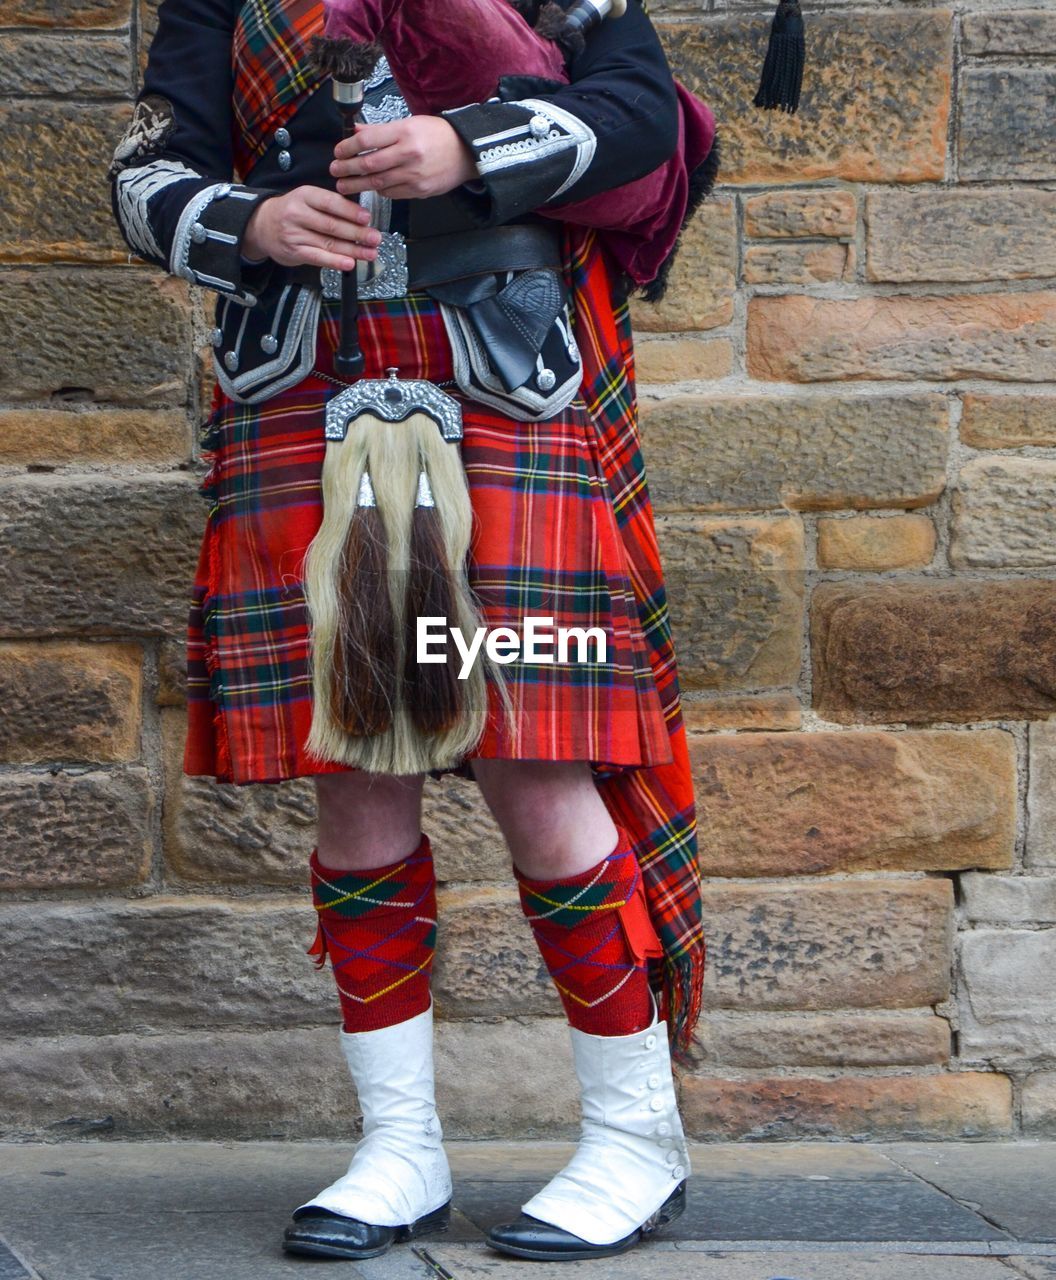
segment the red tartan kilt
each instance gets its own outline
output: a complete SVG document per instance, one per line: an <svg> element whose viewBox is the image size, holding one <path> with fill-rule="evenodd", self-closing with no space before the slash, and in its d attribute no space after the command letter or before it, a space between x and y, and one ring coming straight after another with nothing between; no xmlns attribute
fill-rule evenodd
<svg viewBox="0 0 1056 1280"><path fill-rule="evenodd" d="M553 619L555 627L602 628L607 639L606 661L578 664L517 663L504 668L516 711L512 723L500 716L497 698L478 754L486 757L589 761L612 768L670 762L669 732L639 617L634 578L650 572L648 560L630 553L617 521L597 422L581 398L549 422L519 422L465 398L462 455L476 521L468 571L486 625L523 631L525 615ZM304 751L312 714L308 630L302 585L303 556L321 521L320 475L325 449L322 431L325 404L339 388L322 378L312 376L257 406L236 404L218 392L206 444L212 467L201 488L212 501L189 618L189 728L184 769L236 782L267 781L343 769L312 758ZM439 308L426 296L363 304L360 328L368 378L396 365L403 376L446 382L453 377L450 349ZM319 329L316 370L331 374L338 335L337 305L325 305Z"/></svg>
<svg viewBox="0 0 1056 1280"><path fill-rule="evenodd" d="M524 613L555 618L555 626L602 626L609 640L607 663L582 666L516 664L505 669L519 718L511 734L494 715L476 754L492 757L589 760L609 814L628 833L643 875L650 918L664 945L664 960L652 963L650 976L679 1057L685 1054L699 1013L705 955L692 781L661 570L638 436L628 308L613 305L608 267L590 232L569 235L568 266L575 308L576 338L584 359L583 397L552 422L521 424L473 403L465 406L463 457L477 524L468 568L488 625L520 627ZM311 683L302 570L304 552L319 527L324 407L337 388L323 378L313 376L258 406L237 405L218 393L204 444L212 466L201 488L210 505L189 619L187 772L236 783L267 782L345 768L308 759L305 748L311 717ZM452 376L450 351L440 316L428 299L364 304L360 331L370 377L395 364L403 374L443 382ZM337 337L336 308L329 308L320 327L316 369L330 373Z"/></svg>

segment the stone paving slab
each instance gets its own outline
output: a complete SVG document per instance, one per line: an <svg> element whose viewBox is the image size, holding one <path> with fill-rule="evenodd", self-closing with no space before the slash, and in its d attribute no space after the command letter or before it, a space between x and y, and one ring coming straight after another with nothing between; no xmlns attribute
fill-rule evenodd
<svg viewBox="0 0 1056 1280"><path fill-rule="evenodd" d="M760 1178L889 1179L907 1179L907 1171L875 1148L863 1144L820 1142L797 1143L690 1143L693 1178L701 1180L719 1179L723 1181ZM576 1146L569 1142L486 1143L465 1141L445 1143L455 1176L519 1182L535 1177L546 1179L569 1159Z"/></svg>
<svg viewBox="0 0 1056 1280"><path fill-rule="evenodd" d="M898 1143L880 1148L889 1158L1016 1237L1041 1242L1056 1242L1056 1145L1047 1143L991 1144L985 1143L915 1144Z"/></svg>
<svg viewBox="0 0 1056 1280"><path fill-rule="evenodd" d="M957 1145L946 1162L946 1147L903 1144L882 1147L816 1143L696 1146L688 1212L658 1238L620 1258L562 1267L561 1280L588 1268L590 1280L680 1280L686 1276L709 1280L1056 1280L1056 1250L1031 1235L1011 1235L1015 1192L1021 1188L1020 1220L1029 1227L1038 1220L1022 1208L1046 1194L1048 1162L1056 1158L1056 1144ZM0 1280L283 1280L314 1275L312 1262L283 1256L279 1241L290 1210L344 1170L350 1151L348 1143L210 1143L0 1145L0 1236L14 1252L0 1248ZM423 1241L458 1280L547 1280L553 1265L505 1259L484 1247L480 1231L492 1222L516 1215L520 1205L571 1152L570 1144L451 1144L457 1191L451 1232ZM381 1258L328 1269L337 1280L430 1280L431 1273L406 1245ZM1005 1197L1001 1226L987 1220L994 1197ZM970 1206L986 1202L986 1216Z"/></svg>
<svg viewBox="0 0 1056 1280"><path fill-rule="evenodd" d="M30 1280L30 1273L19 1260L4 1244L0 1241L0 1280Z"/></svg>
<svg viewBox="0 0 1056 1280"><path fill-rule="evenodd" d="M874 1241L879 1240L972 1241L1007 1240L1008 1235L961 1205L915 1179L902 1181L878 1179L859 1182L756 1179L748 1185L744 1180L691 1180L685 1213L663 1231L665 1241L774 1239L790 1241ZM483 1231L518 1215L520 1206L537 1190L538 1182L490 1182L467 1180L457 1183L456 1201L463 1212Z"/></svg>
<svg viewBox="0 0 1056 1280"><path fill-rule="evenodd" d="M1013 1256L1006 1260L1014 1269L1029 1280L1052 1280L1056 1275L1056 1256L1048 1257L1025 1257Z"/></svg>
<svg viewBox="0 0 1056 1280"><path fill-rule="evenodd" d="M621 1257L580 1264L530 1263L497 1255L480 1245L429 1247L429 1252L459 1280L572 1280L572 1273L589 1274L589 1280L1018 1280L1014 1272L995 1259L955 1257L946 1258L813 1252L697 1255L680 1254L676 1257L658 1244L646 1244ZM425 1270L404 1269L383 1274L380 1267L371 1272L365 1264L362 1269L367 1280L422 1280Z"/></svg>

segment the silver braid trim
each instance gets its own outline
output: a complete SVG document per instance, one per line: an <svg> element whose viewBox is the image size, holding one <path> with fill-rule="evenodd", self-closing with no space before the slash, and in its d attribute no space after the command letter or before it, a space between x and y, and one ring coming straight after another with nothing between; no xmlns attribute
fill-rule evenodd
<svg viewBox="0 0 1056 1280"><path fill-rule="evenodd" d="M227 198L257 201L258 197L255 193L243 191L231 182L220 182L200 190L185 206L178 222L171 249L169 270L194 284L200 284L230 295L237 301L248 304L252 296L238 294L236 283L195 270L189 263L194 227L203 213L214 200ZM234 245L236 239L229 235L207 230L206 237Z"/></svg>
<svg viewBox="0 0 1056 1280"><path fill-rule="evenodd" d="M158 160L144 166L124 169L118 173L115 180L118 208L128 241L138 252L147 257L164 259L165 255L151 227L149 206L152 199L167 187L183 181L199 179L200 175L180 162Z"/></svg>
<svg viewBox="0 0 1056 1280"><path fill-rule="evenodd" d="M562 185L551 195L551 200L556 198L572 186L583 176L593 159L596 151L597 141L596 135L583 121L573 114L551 103L539 100L525 99L521 104L532 109L538 114L548 117L554 125L564 128L569 136L569 142L576 146L576 156L572 171Z"/></svg>
<svg viewBox="0 0 1056 1280"><path fill-rule="evenodd" d="M584 122L571 113L549 102L533 99L524 99L507 104L524 108L534 113L531 122L474 140L476 146L481 148L477 162L481 176L529 163L539 161L574 148L576 152L571 172L549 199L554 199L579 180L594 158L597 142L596 135Z"/></svg>

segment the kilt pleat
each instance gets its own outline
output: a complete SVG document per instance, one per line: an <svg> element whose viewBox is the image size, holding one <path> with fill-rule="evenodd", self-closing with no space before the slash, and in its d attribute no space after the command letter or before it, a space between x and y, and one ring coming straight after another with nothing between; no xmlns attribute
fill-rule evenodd
<svg viewBox="0 0 1056 1280"><path fill-rule="evenodd" d="M468 571L486 626L522 630L525 616L552 618L554 627L602 628L608 653L571 664L518 661L503 668L515 715L505 720L494 690L486 733L473 754L493 758L590 761L605 805L632 839L665 955L650 974L678 1054L686 1050L699 1010L704 956L693 794L661 565L639 443L629 316L626 304L613 305L609 267L591 232L569 229L565 256L585 374L580 397L553 419L525 424L464 398L463 460L475 517ZM210 468L200 487L210 507L189 612L187 773L239 784L276 781L347 768L310 757L306 749L312 709L308 619L303 590L303 556L321 521L320 478L325 449L322 428L326 402L341 389L328 379L338 336L338 307L326 304L320 322L315 373L258 405L236 404L217 390L201 444ZM396 365L402 375L446 384L454 378L450 350L438 305L422 294L407 299L363 302L360 329L368 378Z"/></svg>

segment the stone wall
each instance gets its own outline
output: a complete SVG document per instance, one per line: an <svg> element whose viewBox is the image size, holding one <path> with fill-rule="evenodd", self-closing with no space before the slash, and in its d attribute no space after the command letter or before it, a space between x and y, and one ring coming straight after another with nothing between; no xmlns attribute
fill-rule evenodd
<svg viewBox="0 0 1056 1280"><path fill-rule="evenodd" d="M806 93L793 119L751 109L768 17L755 3L656 2L653 6L678 73L715 105L725 153L724 181L690 229L667 302L636 310L644 432L677 625L698 784L710 949L707 1002L696 1063L680 1083L694 1137L989 1137L1056 1133L1056 403L1056 13L990 4L812 4ZM305 866L314 820L308 783L236 790L182 777L181 631L202 521L193 439L207 393L203 299L127 256L110 221L103 171L141 69L153 12L124 0L0 0L1 127L10 177L0 189L0 546L7 575L0 655L0 877L5 999L0 1004L0 1124L5 1135L333 1135L353 1113L337 1052L332 981L310 968ZM566 1134L576 1118L561 1012L519 913L502 845L467 783L432 789L429 820L444 885L436 990L442 1101L449 1134Z"/></svg>

